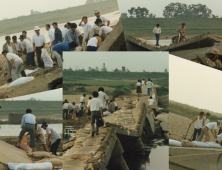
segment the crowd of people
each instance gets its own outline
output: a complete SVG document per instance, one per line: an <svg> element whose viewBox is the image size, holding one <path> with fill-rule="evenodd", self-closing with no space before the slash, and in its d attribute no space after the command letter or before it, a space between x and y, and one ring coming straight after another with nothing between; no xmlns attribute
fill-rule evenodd
<svg viewBox="0 0 222 170"><path fill-rule="evenodd" d="M88 21L87 16L84 16L79 24L73 23L69 22L65 24L64 29L60 30L57 22L53 22L52 24L54 31L51 28L51 24L46 24L45 28L48 32L48 34L50 41L46 42L46 37L40 33L40 29L38 25L34 27L35 35L31 38L27 36L27 31L22 31L22 33L19 37L15 36L12 37L12 42L10 36L5 37L6 42L3 46L3 50L2 53L6 58L8 62L8 69L13 81L25 75L24 71L26 68L31 69L36 69L37 66L41 69L45 67L44 64L44 60L40 57L42 57L42 49L46 48L46 43L48 44L50 49L51 55L51 59L53 54L57 61L59 67L62 67L62 63L63 59L62 55L64 51L81 51L84 42L87 47L87 51L96 51L112 30L110 26L110 20L101 15L99 11L95 9L94 13L96 18L93 27ZM84 31L83 36L78 27L83 27ZM20 57L26 54L25 61ZM36 55L37 65L35 59ZM20 39L20 41L17 40Z"/></svg>
<svg viewBox="0 0 222 170"><path fill-rule="evenodd" d="M23 115L21 122L21 127L22 129L19 135L19 141L17 146L15 147L21 148L22 141L24 138L24 136L26 140L26 136L30 135L30 142L29 146L33 153L35 150L36 142L40 142L46 152L47 152L51 152L53 155L57 155L57 150L61 141L61 137L59 133L54 129L50 127L47 123L48 122L43 122L42 125L37 124L36 121L36 116L33 114L31 109L27 109L26 112L27 113ZM46 138L43 130L45 130L48 136L47 140ZM50 150L48 151L48 148L50 148Z"/></svg>
<svg viewBox="0 0 222 170"><path fill-rule="evenodd" d="M204 112L200 112L198 117L197 115L189 125L190 127L195 121L195 126L193 135L192 137L192 141L202 141L202 140L205 135L205 139L204 142L209 142L210 140L210 131L216 140L217 138L217 134L221 134L222 132L222 121L220 120L219 120L216 122L210 122L210 119L209 119L211 115L210 113L206 113L206 116ZM217 133L217 129L219 126L219 130Z"/></svg>
<svg viewBox="0 0 222 170"><path fill-rule="evenodd" d="M151 93L152 87L154 86L151 79L149 78L148 77L147 81L144 79L139 78L138 81L135 86L136 86L136 93L138 94L138 98L142 92L142 88L145 87L147 87L147 94L150 95Z"/></svg>
<svg viewBox="0 0 222 170"><path fill-rule="evenodd" d="M80 100L78 104L74 102L69 103L67 99L64 100L63 105L63 118L67 120L68 119L69 119L71 115L72 119L74 119L74 117L82 118L87 111L88 116L91 116L91 121L93 136L94 136L95 131L98 136L99 132L98 125L99 119L100 119L106 115L107 115L107 111L110 114L114 113L118 108L118 106L116 102L112 100L110 100L105 92L103 87L101 87L97 90L99 91L94 91L92 94L92 96L89 96L88 100L86 102L86 94L83 94L80 98ZM96 131L94 127L95 121L96 119L97 125Z"/></svg>

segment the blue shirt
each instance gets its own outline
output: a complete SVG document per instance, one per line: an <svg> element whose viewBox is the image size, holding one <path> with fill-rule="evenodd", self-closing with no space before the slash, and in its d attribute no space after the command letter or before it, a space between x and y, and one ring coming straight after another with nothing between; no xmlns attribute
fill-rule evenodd
<svg viewBox="0 0 222 170"><path fill-rule="evenodd" d="M21 129L26 123L29 124L33 124L34 125L36 121L36 118L33 114L29 113L28 114L24 114L22 118L21 125Z"/></svg>
<svg viewBox="0 0 222 170"><path fill-rule="evenodd" d="M62 42L62 33L60 29L58 28L56 28L55 31L54 35L55 39L55 44L60 43L58 42Z"/></svg>
<svg viewBox="0 0 222 170"><path fill-rule="evenodd" d="M61 42L63 43L59 43L52 47L52 51L55 51L59 53L60 54L62 54L63 51L70 51L69 43L67 42Z"/></svg>
<svg viewBox="0 0 222 170"><path fill-rule="evenodd" d="M64 42L72 43L70 42L75 41L77 43L79 43L78 34L77 36L77 31L74 31L73 33L72 29L69 29L66 33L64 37Z"/></svg>

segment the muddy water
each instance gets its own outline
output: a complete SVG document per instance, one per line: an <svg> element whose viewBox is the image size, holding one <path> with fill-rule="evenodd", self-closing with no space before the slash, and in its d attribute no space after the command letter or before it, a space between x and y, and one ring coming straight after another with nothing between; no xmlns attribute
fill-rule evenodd
<svg viewBox="0 0 222 170"><path fill-rule="evenodd" d="M110 20L111 24L111 26L114 25L116 25L119 19L120 15L119 11L116 11L111 13L105 14L103 16ZM41 28L40 27L40 31L45 37L47 42L49 42L49 38L48 33L45 28L45 27ZM27 32L27 36L32 39L33 35L35 34L34 30L26 30ZM96 19L96 17L90 17L89 16L88 21L91 25L91 26L95 24L94 23ZM1 36L0 39L0 48L2 48L2 47L5 42L5 36ZM58 24L58 26L61 30L65 28L64 27L65 23L60 23L62 24ZM11 37L15 35L17 36L17 37L21 35L22 29L21 32L17 33L10 34L9 36L11 36ZM73 23L73 22L77 24L78 25L81 20L80 18L79 20L69 21L69 22ZM78 27L78 28L83 34L84 30L83 32L83 27ZM34 27L36 25L33 25L33 29ZM42 23L45 24L49 24L47 23ZM53 30L55 29L53 28L52 28Z"/></svg>
<svg viewBox="0 0 222 170"><path fill-rule="evenodd" d="M21 126L19 125L1 125L0 134L0 136L18 136L21 130ZM61 134L62 132L62 124L49 124L49 127L51 127L57 131L57 132ZM45 131L44 132L45 134Z"/></svg>
<svg viewBox="0 0 222 170"><path fill-rule="evenodd" d="M159 45L164 46L170 46L168 45L172 44L172 40L170 39L162 39L160 40L159 41ZM156 40L149 40L147 41L153 43L151 44L156 44Z"/></svg>

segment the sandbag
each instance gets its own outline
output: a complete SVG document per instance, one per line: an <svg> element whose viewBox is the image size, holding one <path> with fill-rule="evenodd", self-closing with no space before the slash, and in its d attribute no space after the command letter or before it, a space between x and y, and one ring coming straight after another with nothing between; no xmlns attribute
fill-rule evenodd
<svg viewBox="0 0 222 170"><path fill-rule="evenodd" d="M36 68L35 70L24 70L26 75L27 75L31 74L40 70L40 68Z"/></svg>
<svg viewBox="0 0 222 170"><path fill-rule="evenodd" d="M42 50L41 57L43 60L45 69L46 68L52 68L53 66L53 62L46 49L44 48L43 49L42 47L41 52Z"/></svg>
<svg viewBox="0 0 222 170"><path fill-rule="evenodd" d="M27 139L26 134L24 134L21 141L20 148L28 152L32 152L32 150L27 144Z"/></svg>
<svg viewBox="0 0 222 170"><path fill-rule="evenodd" d="M17 79L10 84L9 87L15 87L26 83L30 81L34 80L34 77L22 77L18 79Z"/></svg>
<svg viewBox="0 0 222 170"><path fill-rule="evenodd" d="M217 141L222 141L222 134L218 134L220 135L217 135Z"/></svg>
<svg viewBox="0 0 222 170"><path fill-rule="evenodd" d="M221 148L221 145L217 143L211 142L206 142L206 145L207 143L210 147L211 148Z"/></svg>
<svg viewBox="0 0 222 170"><path fill-rule="evenodd" d="M29 152L28 155L29 156L36 158L50 158L50 153L49 152L41 151L37 151L35 152Z"/></svg>
<svg viewBox="0 0 222 170"><path fill-rule="evenodd" d="M177 146L182 147L182 143L179 141L174 140L170 139L169 140L169 145L172 146Z"/></svg>
<svg viewBox="0 0 222 170"><path fill-rule="evenodd" d="M206 143L198 141L192 141L195 145L197 147L209 148L210 146Z"/></svg>
<svg viewBox="0 0 222 170"><path fill-rule="evenodd" d="M46 162L44 163L8 163L8 168L11 170L31 170L29 169L34 170L52 170L53 168L53 166L51 162Z"/></svg>
<svg viewBox="0 0 222 170"><path fill-rule="evenodd" d="M74 51L78 52L76 51L82 51L82 47L81 46L79 46L77 47L76 48Z"/></svg>
<svg viewBox="0 0 222 170"><path fill-rule="evenodd" d="M182 146L185 147L195 147L195 144L191 142L186 140L182 140Z"/></svg>

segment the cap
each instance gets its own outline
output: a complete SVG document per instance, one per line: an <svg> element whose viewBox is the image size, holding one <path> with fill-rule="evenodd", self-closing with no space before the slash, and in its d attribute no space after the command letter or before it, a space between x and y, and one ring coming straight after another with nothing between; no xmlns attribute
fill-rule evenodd
<svg viewBox="0 0 222 170"><path fill-rule="evenodd" d="M34 28L34 32L36 30L40 30L39 26L35 26Z"/></svg>
<svg viewBox="0 0 222 170"><path fill-rule="evenodd" d="M94 14L100 13L98 10L96 10L95 9Z"/></svg>
<svg viewBox="0 0 222 170"><path fill-rule="evenodd" d="M13 40L17 40L17 36L13 36L12 38Z"/></svg>
<svg viewBox="0 0 222 170"><path fill-rule="evenodd" d="M48 125L47 122L43 122L41 127L45 126L43 125Z"/></svg>
<svg viewBox="0 0 222 170"><path fill-rule="evenodd" d="M5 40L10 39L10 36L7 36L6 35Z"/></svg>
<svg viewBox="0 0 222 170"><path fill-rule="evenodd" d="M20 40L21 38L24 39L25 38L24 35L20 35L20 39L19 37Z"/></svg>

